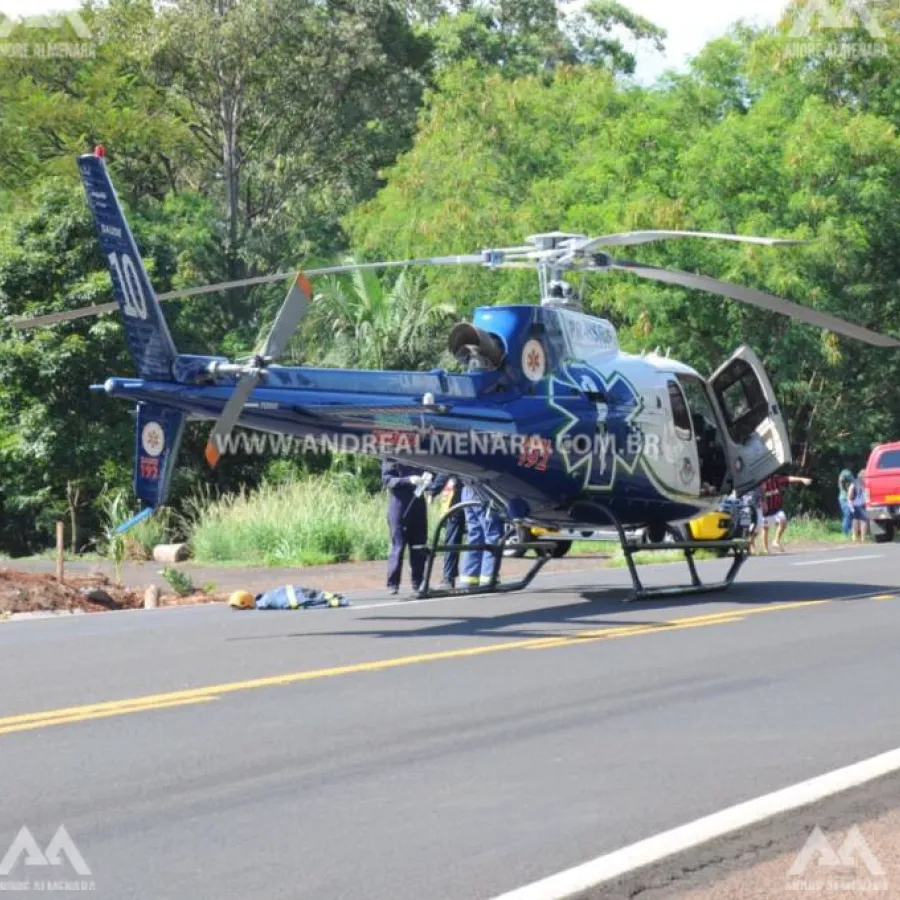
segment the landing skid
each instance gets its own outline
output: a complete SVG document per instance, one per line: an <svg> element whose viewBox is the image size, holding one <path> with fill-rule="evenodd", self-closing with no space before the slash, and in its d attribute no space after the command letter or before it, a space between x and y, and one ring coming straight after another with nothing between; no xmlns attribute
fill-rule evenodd
<svg viewBox="0 0 900 900"><path fill-rule="evenodd" d="M544 566L551 558L552 552L546 541L517 544L517 548L536 551L537 557L533 564L522 578L513 582L500 582L502 564L507 543L514 532L508 528L498 544L448 544L439 542L443 527L450 517L469 508L482 506L481 501L465 501L451 507L441 518L435 528L432 542L429 547L423 586L417 594L419 598L435 598L482 594L509 593L526 589ZM447 589L443 588L432 589L430 585L434 564L439 553L452 552L462 553L467 551L490 552L494 558L493 576L488 584L469 587Z"/></svg>
<svg viewBox="0 0 900 900"><path fill-rule="evenodd" d="M744 539L713 541L682 540L666 543L646 544L628 537L620 521L602 504L592 502L579 504L578 508L603 514L616 529L632 582L633 589L624 602L705 594L725 590L729 588L749 555L749 541ZM446 520L467 508L481 506L480 501L466 501L451 507L441 518L435 528L431 544L427 547L428 553L423 586L417 594L418 598L438 598L482 594L509 593L526 589L552 556L552 547L545 541L518 543L517 548L523 551L535 550L537 556L531 567L522 578L514 582L500 582L500 573L507 543L514 532L508 529L498 544L448 544L439 542ZM467 551L490 552L494 558L494 572L489 584L453 589L431 589L430 584L436 558L439 553L453 552L462 553ZM650 587L645 587L639 575L634 556L639 552L683 550L691 580L690 584ZM724 580L712 583L704 583L697 572L694 555L699 550L720 551L722 555L734 557ZM592 521L593 516L580 521Z"/></svg>
<svg viewBox="0 0 900 900"><path fill-rule="evenodd" d="M725 590L730 587L749 554L749 542L745 540L726 540L722 541L681 541L659 544L643 544L633 541L623 541L623 551L632 580L634 591L625 601L630 602L658 598L697 595ZM645 587L641 581L633 555L643 551L683 550L692 584L654 587ZM724 580L707 584L702 582L696 569L694 553L699 550L719 550L734 557Z"/></svg>
<svg viewBox="0 0 900 900"><path fill-rule="evenodd" d="M605 515L617 532L632 582L633 592L625 598L625 602L706 594L725 590L729 588L749 555L750 541L743 539L735 539L716 541L678 540L666 543L642 543L628 537L620 521L607 507L595 502L579 503L577 508ZM640 552L669 551L683 550L692 584L651 587L645 587L639 575L634 555ZM733 560L724 580L706 584L701 580L696 568L694 554L700 550L718 550L725 556L732 556Z"/></svg>

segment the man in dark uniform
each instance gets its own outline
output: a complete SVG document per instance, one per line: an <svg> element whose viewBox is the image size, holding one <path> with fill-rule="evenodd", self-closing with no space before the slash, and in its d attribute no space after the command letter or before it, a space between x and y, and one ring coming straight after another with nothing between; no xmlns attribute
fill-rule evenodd
<svg viewBox="0 0 900 900"><path fill-rule="evenodd" d="M382 484L389 491L388 516L391 543L388 564L387 586L395 595L400 588L404 551L408 544L410 549L410 565L413 591L418 591L423 585L427 552L425 548L427 541L427 509L424 494L431 477L421 469L385 460L382 464Z"/></svg>
<svg viewBox="0 0 900 900"><path fill-rule="evenodd" d="M449 508L460 503L462 492L462 484L458 477L442 474L437 476L429 488L428 493L431 499L444 495L439 512L439 517L444 515ZM448 545L462 545L464 531L464 511L458 511L449 517L445 522L443 542ZM459 572L459 551L449 551L444 555L443 572L443 580L439 587L444 590L454 588Z"/></svg>

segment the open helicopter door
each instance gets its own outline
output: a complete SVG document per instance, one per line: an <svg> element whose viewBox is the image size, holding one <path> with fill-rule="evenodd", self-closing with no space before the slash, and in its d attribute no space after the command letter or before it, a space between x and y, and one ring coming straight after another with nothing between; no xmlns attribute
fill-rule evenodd
<svg viewBox="0 0 900 900"><path fill-rule="evenodd" d="M742 345L729 360L712 375L708 382L723 415L727 429L726 443L729 457L729 467L734 479L734 488L739 495L747 492L792 461L792 456L786 422L762 363L752 349Z"/></svg>

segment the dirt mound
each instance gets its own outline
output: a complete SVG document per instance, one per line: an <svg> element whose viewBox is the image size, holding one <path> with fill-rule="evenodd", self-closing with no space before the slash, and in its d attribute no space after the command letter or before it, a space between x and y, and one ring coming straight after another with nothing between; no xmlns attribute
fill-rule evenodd
<svg viewBox="0 0 900 900"><path fill-rule="evenodd" d="M15 613L41 611L67 611L80 610L86 612L105 611L111 609L140 608L143 604L143 597L138 592L113 586L105 576L74 576L67 578L63 584L57 583L54 576L28 573L0 567L0 613Z"/></svg>
<svg viewBox="0 0 900 900"><path fill-rule="evenodd" d="M143 607L143 591L116 586L104 575L78 576L67 576L63 584L59 584L53 575L28 573L7 568L0 568L0 615L26 612L65 611L101 612L113 609L135 609ZM185 597L166 595L160 598L159 605L164 606L215 602L221 598L211 595L198 594Z"/></svg>

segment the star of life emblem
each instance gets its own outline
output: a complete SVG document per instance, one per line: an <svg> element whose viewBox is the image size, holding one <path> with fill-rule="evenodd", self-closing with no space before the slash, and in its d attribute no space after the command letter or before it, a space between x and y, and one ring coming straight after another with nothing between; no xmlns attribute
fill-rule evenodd
<svg viewBox="0 0 900 900"><path fill-rule="evenodd" d="M162 454L165 444L165 435L161 426L155 422L148 422L144 427L142 431L142 446L147 455L151 457L158 457Z"/></svg>
<svg viewBox="0 0 900 900"><path fill-rule="evenodd" d="M522 368L526 378L533 382L538 382L545 376L547 367L545 350L539 340L531 339L525 343L522 353Z"/></svg>

